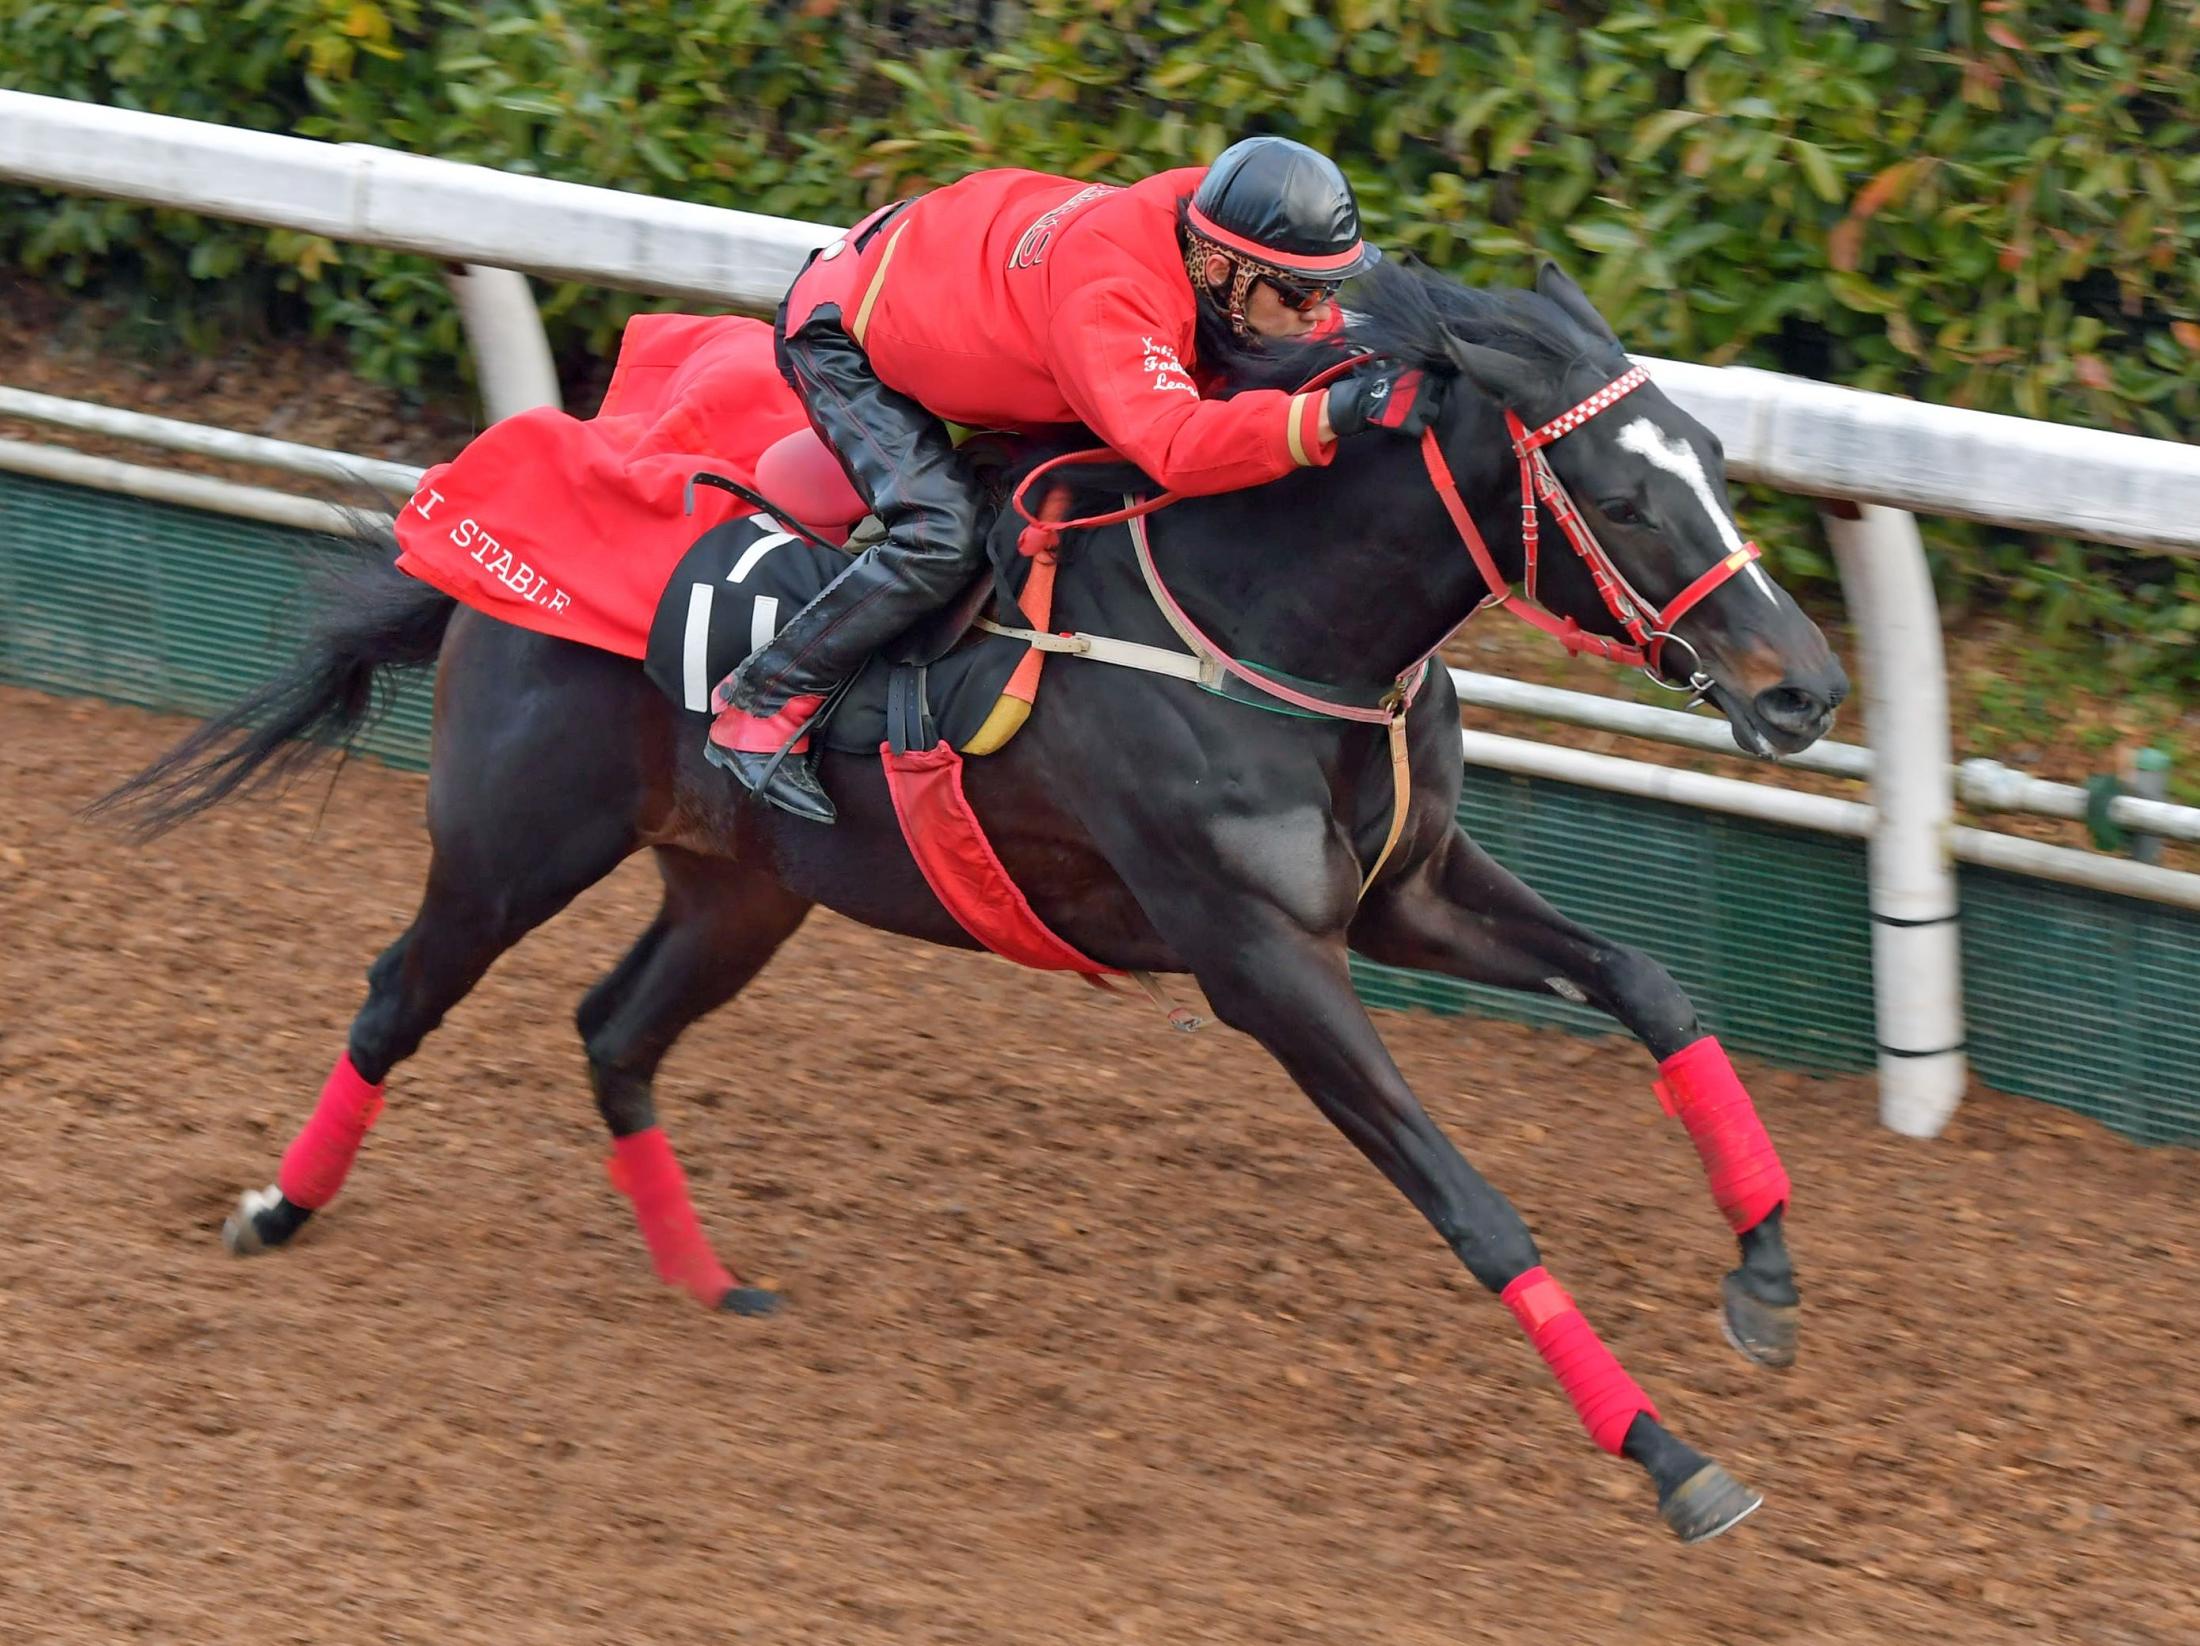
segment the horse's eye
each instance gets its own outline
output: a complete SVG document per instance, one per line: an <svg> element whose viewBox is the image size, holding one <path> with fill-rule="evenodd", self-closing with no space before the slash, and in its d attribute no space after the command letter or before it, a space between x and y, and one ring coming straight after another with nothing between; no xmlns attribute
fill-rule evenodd
<svg viewBox="0 0 2200 1646"><path fill-rule="evenodd" d="M1625 499L1615 499L1598 503L1599 511L1613 524L1621 526L1636 526L1642 524L1642 516L1633 503Z"/></svg>

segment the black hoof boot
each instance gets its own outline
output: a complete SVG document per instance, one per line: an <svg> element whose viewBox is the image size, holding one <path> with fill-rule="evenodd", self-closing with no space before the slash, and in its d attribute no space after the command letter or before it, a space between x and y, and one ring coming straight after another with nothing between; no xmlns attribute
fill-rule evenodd
<svg viewBox="0 0 2200 1646"><path fill-rule="evenodd" d="M1723 1283L1722 1331L1730 1345L1750 1361L1773 1369L1790 1368L1796 1360L1799 1307L1794 1303L1779 1304L1767 1302L1752 1293L1743 1270L1730 1271Z"/></svg>
<svg viewBox="0 0 2200 1646"><path fill-rule="evenodd" d="M783 1306L780 1294L764 1288L747 1285L734 1285L720 1298L719 1307L722 1311L745 1317L760 1317L775 1314Z"/></svg>
<svg viewBox="0 0 2200 1646"><path fill-rule="evenodd" d="M1741 1485L1720 1465L1708 1462L1694 1475L1660 1500L1658 1512L1682 1543L1693 1544L1715 1537L1737 1525L1762 1506L1763 1496Z"/></svg>
<svg viewBox="0 0 2200 1646"><path fill-rule="evenodd" d="M276 1187L243 1191L236 1208L225 1221L221 1232L224 1245L233 1256L248 1256L279 1247L289 1241L313 1215L311 1210L289 1202Z"/></svg>
<svg viewBox="0 0 2200 1646"><path fill-rule="evenodd" d="M837 810L815 777L808 756L727 749L715 743L706 743L706 758L712 764L730 772L738 783L767 803L806 820L827 824L836 821Z"/></svg>

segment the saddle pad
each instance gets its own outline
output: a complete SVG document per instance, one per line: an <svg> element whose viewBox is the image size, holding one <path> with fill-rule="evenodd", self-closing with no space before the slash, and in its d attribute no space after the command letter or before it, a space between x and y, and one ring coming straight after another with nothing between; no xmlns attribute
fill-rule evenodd
<svg viewBox="0 0 2200 1646"><path fill-rule="evenodd" d="M846 554L809 545L765 515L728 521L703 534L682 557L658 598L642 655L647 676L676 703L691 713L708 714L711 689L755 648L769 638L848 564ZM924 683L928 704L941 738L957 749L977 735L1026 650L1024 643L980 632L929 666ZM892 649L870 662L836 710L823 735L827 747L846 752L874 753L886 739L886 699Z"/></svg>
<svg viewBox="0 0 2200 1646"><path fill-rule="evenodd" d="M714 488L690 488L690 476L705 469L751 484L757 462L778 438L808 425L800 403L776 372L770 325L738 317L643 315L628 324L612 385L597 416L583 420L549 408L528 410L488 427L450 462L432 467L395 523L401 569L473 608L512 624L637 658L667 574L699 533L749 507Z"/></svg>

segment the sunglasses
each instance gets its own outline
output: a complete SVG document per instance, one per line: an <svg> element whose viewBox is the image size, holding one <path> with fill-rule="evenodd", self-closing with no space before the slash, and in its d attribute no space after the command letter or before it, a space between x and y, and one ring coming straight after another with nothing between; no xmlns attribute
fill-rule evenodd
<svg viewBox="0 0 2200 1646"><path fill-rule="evenodd" d="M1273 273L1264 273L1260 278L1276 295L1285 308L1295 313L1304 314L1334 299L1341 286L1341 282L1322 282L1303 284Z"/></svg>

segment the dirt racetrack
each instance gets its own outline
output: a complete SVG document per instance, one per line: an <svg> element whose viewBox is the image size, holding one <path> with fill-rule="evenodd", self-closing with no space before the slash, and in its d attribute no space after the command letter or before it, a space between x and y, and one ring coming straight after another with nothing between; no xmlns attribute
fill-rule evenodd
<svg viewBox="0 0 2200 1646"><path fill-rule="evenodd" d="M0 688L0 1642L923 1643L1996 1642L2200 1641L2200 1155L2140 1149L2053 1109L1981 1093L1933 1145L1875 1130L1869 1084L1746 1069L1799 1187L1792 1230L1806 1293L1804 1360L1786 1377L1751 1369L1718 1340L1711 1306L1731 1249L1684 1137L1658 1116L1639 1051L1485 1023L1386 1018L1390 1044L1433 1111L1536 1226L1547 1260L1682 1433L1769 1495L1764 1511L1725 1540L1684 1551L1661 1529L1639 1474L1593 1450L1506 1314L1247 1040L1169 1035L1151 1009L985 958L913 948L820 914L741 1001L698 1027L666 1066L661 1107L722 1251L791 1298L777 1320L714 1318L655 1283L603 1159L570 1011L654 909L654 875L635 862L506 959L392 1083L388 1110L342 1200L289 1251L239 1263L214 1234L237 1189L264 1181L342 1041L367 961L408 919L425 859L418 778L360 764L276 802L251 801L139 850L69 813L171 740L182 722Z"/></svg>

